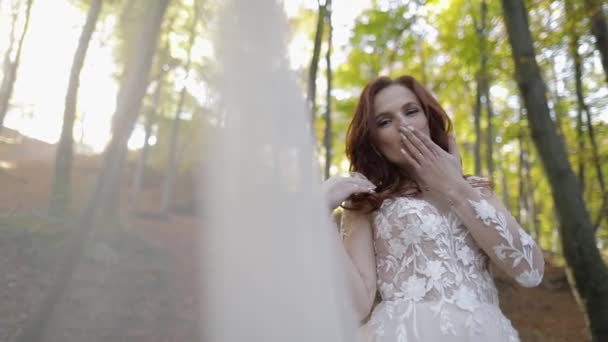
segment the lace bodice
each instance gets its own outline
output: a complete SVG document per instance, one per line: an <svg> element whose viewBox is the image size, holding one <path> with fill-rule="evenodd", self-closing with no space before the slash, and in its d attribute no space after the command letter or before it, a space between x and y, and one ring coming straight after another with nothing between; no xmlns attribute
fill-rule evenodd
<svg viewBox="0 0 608 342"><path fill-rule="evenodd" d="M385 201L381 207L373 216L374 240L377 270L377 286L383 300L400 299L446 301L456 304L464 309L473 309L477 301L497 304L497 293L488 270L489 258L476 244L470 234L453 212L441 214L436 208L426 201L414 198L401 197Z"/></svg>
<svg viewBox="0 0 608 342"><path fill-rule="evenodd" d="M457 335L452 316L454 306L467 316L465 325L470 336L474 336L486 327L493 326L502 331L509 341L518 341L517 334L499 309L497 291L489 271L490 259L523 286L530 287L538 285L542 279L544 262L541 251L530 236L521 228L492 192L476 188L476 196L456 208L450 207L440 209L423 198L401 197L385 200L379 209L372 214L373 243L375 255L377 288L382 298L382 311L372 316L371 322L376 328L378 335L383 335L387 321L395 323L394 333L398 336L406 336L406 326L413 322L415 328L417 303L429 305L436 320L435 326L445 335Z"/></svg>

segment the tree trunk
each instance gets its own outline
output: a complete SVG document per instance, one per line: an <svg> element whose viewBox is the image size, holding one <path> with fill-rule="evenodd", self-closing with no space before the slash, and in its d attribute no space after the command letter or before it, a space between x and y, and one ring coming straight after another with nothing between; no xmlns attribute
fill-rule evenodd
<svg viewBox="0 0 608 342"><path fill-rule="evenodd" d="M177 150L181 117L181 115L186 94L186 88L184 84L181 90L173 124L172 126L168 156L168 162L164 180L160 211L162 215L168 215L170 210L170 206L172 199L175 175L178 167L177 162ZM195 1L194 6L194 15L189 33L188 52L185 68L186 72L186 80L190 72L192 57L192 51L196 36L196 27L198 23L200 14L198 7Z"/></svg>
<svg viewBox="0 0 608 342"><path fill-rule="evenodd" d="M487 35L486 31L487 15L487 4L485 0L482 0L480 7L480 17L481 15L480 25L476 27L480 52L480 67L479 76L481 87L481 93L480 100L484 98L487 117L486 140L486 162L489 179L493 179L494 168L493 157L493 129L492 120L494 115L491 102L490 95L489 73L487 66L488 57L487 46Z"/></svg>
<svg viewBox="0 0 608 342"><path fill-rule="evenodd" d="M606 80L608 83L608 29L605 17L602 9L603 1L599 0L585 0L584 2L587 15L589 18L591 26L591 31L595 38L596 47L600 53L602 65L604 70Z"/></svg>
<svg viewBox="0 0 608 342"><path fill-rule="evenodd" d="M42 341L46 325L53 314L54 309L66 289L74 270L82 256L87 238L94 227L100 204L104 202L108 194L108 185L115 176L121 153L125 150L126 144L134 125L145 90L147 79L158 38L163 17L166 11L168 0L148 0L148 12L143 24L142 37L137 46L136 53L128 60L126 69L127 75L126 81L120 91L119 101L115 112L119 120L111 140L104 153L102 167L96 182L94 190L88 200L86 206L76 224L65 259L60 268L56 283L52 287L41 305L34 313L17 338L16 342L37 342Z"/></svg>
<svg viewBox="0 0 608 342"><path fill-rule="evenodd" d="M333 30L331 17L332 15L332 9L331 0L327 0L326 5L326 15L328 31L328 36L326 56L326 63L327 67L326 74L327 81L326 100L325 125L325 133L324 140L326 156L325 157L325 179L329 179L332 157L332 131L331 108L332 100L331 96L332 86L332 69L331 64L332 42L332 38Z"/></svg>
<svg viewBox="0 0 608 342"><path fill-rule="evenodd" d="M322 42L324 26L324 22L326 15L326 5L321 5L320 0L318 1L318 14L313 53L309 69L307 101L311 112L311 131L315 132L316 103L316 82Z"/></svg>
<svg viewBox="0 0 608 342"><path fill-rule="evenodd" d="M563 141L559 139L549 113L546 96L546 89L537 64L525 6L523 0L501 0L516 72L517 83L526 105L532 138L536 146L551 186L554 201L561 223L561 235L564 254L568 264L569 278L573 282L585 308L594 341L608 341L608 327L605 320L608 315L608 270L597 248L593 227L582 194L580 184L569 163Z"/></svg>
<svg viewBox="0 0 608 342"><path fill-rule="evenodd" d="M60 216L65 215L70 205L72 163L73 159L73 131L76 114L76 108L80 74L83 66L89 44L95 28L102 6L102 0L94 0L91 4L87 16L86 22L82 31L71 69L69 83L65 100L63 124L61 135L56 152L54 180L50 204L50 211L51 215Z"/></svg>
<svg viewBox="0 0 608 342"><path fill-rule="evenodd" d="M481 112L482 106L481 102L482 90L483 88L481 82L482 82L480 73L478 73L476 79L476 100L474 110L475 141L474 151L475 167L475 174L481 177L481 138L482 134L481 129Z"/></svg>
<svg viewBox="0 0 608 342"><path fill-rule="evenodd" d="M0 133L3 127L5 118L9 108L10 99L11 99L16 79L24 41L29 25L31 9L33 0L28 0L25 17L25 22L19 41L15 59L6 70L0 89Z"/></svg>

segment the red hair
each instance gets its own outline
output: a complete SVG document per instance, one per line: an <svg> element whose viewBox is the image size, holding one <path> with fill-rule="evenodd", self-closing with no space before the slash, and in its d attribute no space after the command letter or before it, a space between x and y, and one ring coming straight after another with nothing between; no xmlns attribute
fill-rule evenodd
<svg viewBox="0 0 608 342"><path fill-rule="evenodd" d="M350 171L361 173L377 186L375 194L362 193L353 195L349 198L349 205L346 209L364 209L371 211L378 209L384 200L391 197L404 194L420 194L420 189L409 174L382 156L374 145L373 141L375 117L373 112L375 97L380 91L391 85L398 84L407 88L415 94L428 121L430 137L436 144L448 152L448 141L452 128L452 122L444 110L430 92L423 87L414 77L406 75L393 79L386 77L380 77L367 84L361 94L346 136L346 154L350 162Z"/></svg>

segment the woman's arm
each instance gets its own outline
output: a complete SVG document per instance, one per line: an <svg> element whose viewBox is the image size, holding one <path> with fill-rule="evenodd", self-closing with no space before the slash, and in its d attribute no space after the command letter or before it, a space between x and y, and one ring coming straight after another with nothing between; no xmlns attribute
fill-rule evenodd
<svg viewBox="0 0 608 342"><path fill-rule="evenodd" d="M544 271L544 258L541 250L532 238L525 232L499 199L492 191L486 188L475 188L465 181L457 185L446 195L456 214L467 228L475 241L498 266L517 281L523 287L533 287L539 285L542 279Z"/></svg>
<svg viewBox="0 0 608 342"><path fill-rule="evenodd" d="M340 256L343 260L343 264L345 265L354 306L356 318L360 321L364 319L369 313L373 305L376 292L376 270L372 231L369 215L349 210L345 210L342 218L341 231L345 233L341 242L339 235L335 234Z"/></svg>

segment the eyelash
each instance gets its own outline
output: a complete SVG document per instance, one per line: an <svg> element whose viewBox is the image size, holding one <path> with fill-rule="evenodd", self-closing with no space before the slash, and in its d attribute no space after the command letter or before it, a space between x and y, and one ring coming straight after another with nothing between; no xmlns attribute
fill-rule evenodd
<svg viewBox="0 0 608 342"><path fill-rule="evenodd" d="M388 123L390 122L390 119L385 119L378 122L378 127L383 127ZM418 109L414 109L412 110L406 111L403 113L407 116L418 113L419 110Z"/></svg>

